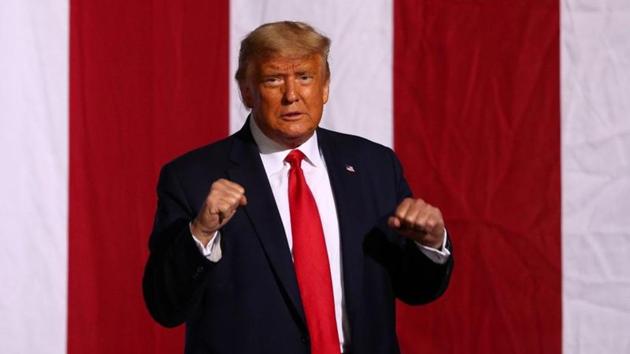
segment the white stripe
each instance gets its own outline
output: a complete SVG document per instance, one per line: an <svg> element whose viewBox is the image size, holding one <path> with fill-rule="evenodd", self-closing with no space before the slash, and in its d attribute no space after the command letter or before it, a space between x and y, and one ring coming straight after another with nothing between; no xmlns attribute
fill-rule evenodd
<svg viewBox="0 0 630 354"><path fill-rule="evenodd" d="M392 2L385 0L353 0L343 1L331 0L319 1L303 0L297 1L271 0L262 1L234 0L230 2L230 74L235 72L240 41L247 33L263 23L282 20L296 20L308 22L332 39L330 61L332 76L329 101L325 109L322 126L335 130L362 136L389 146L393 146L392 95L392 59L393 39ZM242 126L247 113L241 102L235 82L231 78L230 117L230 129L233 133Z"/></svg>
<svg viewBox="0 0 630 354"><path fill-rule="evenodd" d="M569 354L629 353L630 349L630 30L630 3L626 0L603 0L597 1L563 0L561 12L562 171L563 267L563 352Z"/></svg>
<svg viewBox="0 0 630 354"><path fill-rule="evenodd" d="M31 353L66 353L67 266L67 239L68 95L68 0L2 0L0 4L0 153L0 245L0 339L2 353L16 354Z"/></svg>

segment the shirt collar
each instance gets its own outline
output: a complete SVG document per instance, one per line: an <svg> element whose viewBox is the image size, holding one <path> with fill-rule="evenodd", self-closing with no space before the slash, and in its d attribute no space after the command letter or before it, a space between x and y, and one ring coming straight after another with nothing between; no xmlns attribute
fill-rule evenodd
<svg viewBox="0 0 630 354"><path fill-rule="evenodd" d="M272 140L263 133L258 126L253 116L250 116L250 128L252 135L261 155L261 158L275 167L282 168L286 155L293 150L282 145ZM305 161L315 167L322 165L322 158L319 149L317 136L317 132L315 131L312 136L296 149L299 149L305 156Z"/></svg>

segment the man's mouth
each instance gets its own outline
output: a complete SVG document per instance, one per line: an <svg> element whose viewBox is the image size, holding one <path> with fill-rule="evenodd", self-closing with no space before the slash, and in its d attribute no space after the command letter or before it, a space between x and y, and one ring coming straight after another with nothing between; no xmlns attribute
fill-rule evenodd
<svg viewBox="0 0 630 354"><path fill-rule="evenodd" d="M281 114L281 117L285 119L293 119L297 118L303 114L300 112L289 112Z"/></svg>

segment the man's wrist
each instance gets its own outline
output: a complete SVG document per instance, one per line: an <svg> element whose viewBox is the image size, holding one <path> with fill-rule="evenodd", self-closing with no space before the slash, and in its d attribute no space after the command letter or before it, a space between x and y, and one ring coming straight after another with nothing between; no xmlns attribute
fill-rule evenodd
<svg viewBox="0 0 630 354"><path fill-rule="evenodd" d="M426 247L432 248L437 250L441 250L444 242L444 237L441 238L433 243L431 243L417 242Z"/></svg>
<svg viewBox="0 0 630 354"><path fill-rule="evenodd" d="M421 238L416 240L417 243L425 247L432 248L436 250L440 250L445 246L446 231L444 228L442 231L442 235L440 236L425 235L425 236Z"/></svg>
<svg viewBox="0 0 630 354"><path fill-rule="evenodd" d="M213 239L217 231L218 230L211 230L202 226L197 220L198 219L193 219L190 223L190 229L191 235L201 242L204 246L207 246L209 242Z"/></svg>
<svg viewBox="0 0 630 354"><path fill-rule="evenodd" d="M432 247L424 245L416 241L416 244L421 252L435 263L440 264L445 264L448 260L451 254L449 250L446 246L448 241L448 233L445 228L444 234L444 238L443 236L442 243L436 247Z"/></svg>

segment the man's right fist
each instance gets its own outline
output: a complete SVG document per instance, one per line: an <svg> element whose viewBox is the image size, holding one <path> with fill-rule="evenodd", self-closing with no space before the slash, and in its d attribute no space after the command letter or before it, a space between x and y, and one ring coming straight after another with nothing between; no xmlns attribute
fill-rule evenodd
<svg viewBox="0 0 630 354"><path fill-rule="evenodd" d="M247 201L244 188L238 184L225 179L219 179L213 183L202 207L198 214L191 224L191 231L205 246L217 231L229 221L235 213L238 207L246 205Z"/></svg>

